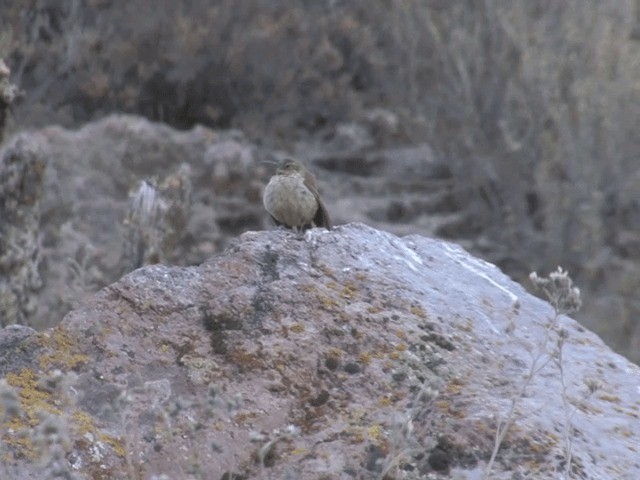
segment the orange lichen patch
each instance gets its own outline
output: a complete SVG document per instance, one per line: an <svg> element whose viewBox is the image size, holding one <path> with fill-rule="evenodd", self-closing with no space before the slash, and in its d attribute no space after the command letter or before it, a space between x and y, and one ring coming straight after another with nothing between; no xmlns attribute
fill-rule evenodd
<svg viewBox="0 0 640 480"><path fill-rule="evenodd" d="M44 336L40 337L40 344L51 349L51 353L42 355L40 359L40 368L47 369L53 366L69 370L74 368L80 364L87 362L88 358L86 355L78 353L77 343L74 338L60 326L53 329L52 336Z"/></svg>

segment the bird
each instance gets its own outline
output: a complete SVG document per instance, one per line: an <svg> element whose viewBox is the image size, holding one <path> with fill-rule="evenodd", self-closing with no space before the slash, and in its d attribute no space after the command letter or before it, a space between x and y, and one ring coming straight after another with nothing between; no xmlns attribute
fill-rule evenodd
<svg viewBox="0 0 640 480"><path fill-rule="evenodd" d="M313 227L321 227L331 230L332 227L330 217L318 191L315 176L299 162L291 158L287 158L280 161L275 173L271 178L264 191L263 200L264 207L278 226L283 226L298 231L304 231Z"/></svg>

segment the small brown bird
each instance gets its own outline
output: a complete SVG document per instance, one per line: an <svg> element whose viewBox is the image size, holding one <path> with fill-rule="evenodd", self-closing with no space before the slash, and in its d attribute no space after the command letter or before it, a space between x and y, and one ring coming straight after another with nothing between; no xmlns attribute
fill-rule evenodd
<svg viewBox="0 0 640 480"><path fill-rule="evenodd" d="M266 187L263 198L264 207L269 213L277 225L283 225L289 228L302 231L314 227L322 227L331 230L331 222L327 211L318 192L315 176L298 162L292 159L285 159L280 162L276 171Z"/></svg>

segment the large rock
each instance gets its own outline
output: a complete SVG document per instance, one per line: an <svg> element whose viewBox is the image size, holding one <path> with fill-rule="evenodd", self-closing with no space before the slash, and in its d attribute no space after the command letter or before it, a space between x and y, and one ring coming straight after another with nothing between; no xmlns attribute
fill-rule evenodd
<svg viewBox="0 0 640 480"><path fill-rule="evenodd" d="M68 314L56 328L40 333L5 329L0 335L0 345L12 353L0 356L1 395L4 417L0 426L3 478L44 478L52 472L71 478L290 478L309 479L430 478L480 479L493 449L496 429L509 424L490 477L552 479L569 469L573 478L640 479L637 449L640 442L640 404L637 391L640 371L569 317L556 318L552 306L532 296L490 264L471 256L458 246L418 236L398 237L356 223L329 231L313 229L303 236L286 231L247 232L221 254L196 267L149 266L135 271L94 295L89 302Z"/></svg>

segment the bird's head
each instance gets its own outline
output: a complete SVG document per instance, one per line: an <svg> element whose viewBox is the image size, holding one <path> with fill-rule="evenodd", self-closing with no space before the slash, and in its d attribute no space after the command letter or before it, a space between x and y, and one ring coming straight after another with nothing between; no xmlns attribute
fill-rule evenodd
<svg viewBox="0 0 640 480"><path fill-rule="evenodd" d="M289 175L297 173L302 173L306 170L298 161L288 158L279 162L277 169L276 174L281 175Z"/></svg>

